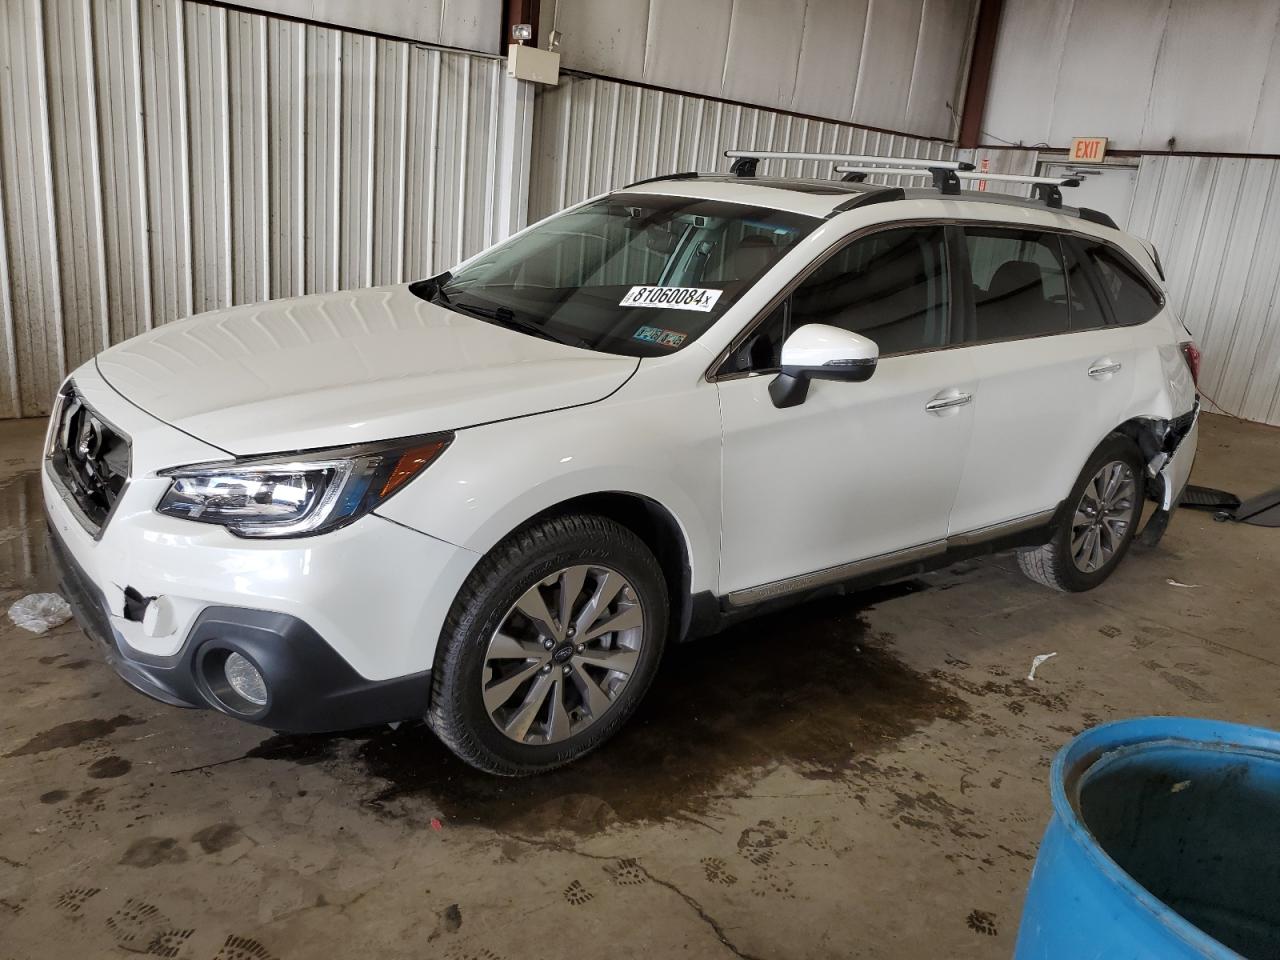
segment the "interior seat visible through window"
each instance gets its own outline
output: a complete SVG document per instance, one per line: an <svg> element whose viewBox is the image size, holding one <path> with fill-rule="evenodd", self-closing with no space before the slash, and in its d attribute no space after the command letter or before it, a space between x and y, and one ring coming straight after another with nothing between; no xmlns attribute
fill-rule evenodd
<svg viewBox="0 0 1280 960"><path fill-rule="evenodd" d="M886 230L856 241L824 263L793 294L790 324L792 331L805 323L827 323L874 339L881 354L899 353L943 345L945 336L947 290L945 259L940 228Z"/></svg>
<svg viewBox="0 0 1280 960"><path fill-rule="evenodd" d="M942 227L888 229L855 240L829 257L792 292L739 346L726 364L726 372L758 371L778 368L783 343L789 334L806 323L824 323L858 333L875 341L881 356L941 347L947 342L949 318L949 277Z"/></svg>
<svg viewBox="0 0 1280 960"><path fill-rule="evenodd" d="M751 280L763 273L777 258L776 245L771 237L761 234L747 234L728 257L721 271L722 278L726 280Z"/></svg>
<svg viewBox="0 0 1280 960"><path fill-rule="evenodd" d="M1065 274L1059 237L1054 234L1008 228L965 228L966 244L973 287L974 310L973 329L967 332L966 342L980 342L1037 336L1065 332L1068 328L1068 312Z"/></svg>

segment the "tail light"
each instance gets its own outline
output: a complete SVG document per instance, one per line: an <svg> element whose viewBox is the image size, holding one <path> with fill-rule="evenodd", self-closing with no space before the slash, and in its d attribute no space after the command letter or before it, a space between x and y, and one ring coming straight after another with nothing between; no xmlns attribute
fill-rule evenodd
<svg viewBox="0 0 1280 960"><path fill-rule="evenodd" d="M1193 341L1185 341L1180 344L1181 350L1193 380L1193 384L1198 388L1198 381L1202 357L1201 352L1197 346Z"/></svg>

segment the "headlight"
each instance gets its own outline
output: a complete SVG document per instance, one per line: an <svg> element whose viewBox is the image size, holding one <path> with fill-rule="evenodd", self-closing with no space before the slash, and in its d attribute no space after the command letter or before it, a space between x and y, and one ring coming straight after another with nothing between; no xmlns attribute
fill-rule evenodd
<svg viewBox="0 0 1280 960"><path fill-rule="evenodd" d="M351 522L380 505L439 456L454 438L448 434L284 455L191 465L158 472L173 481L156 508L159 513L194 521L221 525L242 537L299 537L327 532Z"/></svg>

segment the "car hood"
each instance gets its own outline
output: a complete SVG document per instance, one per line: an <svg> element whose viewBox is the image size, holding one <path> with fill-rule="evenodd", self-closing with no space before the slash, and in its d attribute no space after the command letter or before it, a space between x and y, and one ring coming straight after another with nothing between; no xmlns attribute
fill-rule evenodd
<svg viewBox="0 0 1280 960"><path fill-rule="evenodd" d="M206 442L239 455L323 447L449 430L599 401L618 389L636 369L639 360L566 346L460 314L421 300L402 285L311 296L227 309L171 323L109 349L96 358L101 376L125 398L154 416Z"/></svg>

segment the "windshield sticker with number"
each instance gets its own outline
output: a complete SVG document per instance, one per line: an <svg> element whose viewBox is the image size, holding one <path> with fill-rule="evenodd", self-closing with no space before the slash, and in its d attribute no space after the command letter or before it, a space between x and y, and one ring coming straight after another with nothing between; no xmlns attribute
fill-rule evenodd
<svg viewBox="0 0 1280 960"><path fill-rule="evenodd" d="M673 349L679 347L687 338L687 334L650 326L642 326L632 335L634 339Z"/></svg>
<svg viewBox="0 0 1280 960"><path fill-rule="evenodd" d="M708 312L712 310L723 291L713 289L678 287L634 286L624 295L619 306L630 307L672 309Z"/></svg>

